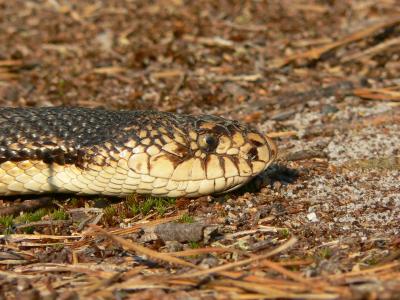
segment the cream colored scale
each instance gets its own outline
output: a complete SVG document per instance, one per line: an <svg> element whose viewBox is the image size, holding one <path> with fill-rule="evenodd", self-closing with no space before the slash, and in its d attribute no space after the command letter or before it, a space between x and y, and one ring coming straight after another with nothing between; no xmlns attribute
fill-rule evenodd
<svg viewBox="0 0 400 300"><path fill-rule="evenodd" d="M0 165L0 194L8 195L21 194L32 194L53 192L62 193L93 194L113 195L120 196L135 193L151 194L161 196L176 197L183 196L194 197L224 191L245 184L251 177L252 173L258 173L269 165L258 163L249 166L245 160L239 160L239 169L228 157L224 157L224 170L215 155L210 158L206 172L203 168L199 157L182 162L175 169L172 163L158 152L149 153L132 153L120 152L118 162L113 161L106 166L90 165L84 170L74 165L63 165L53 164L49 165L41 161L35 161L5 162ZM149 159L150 164L146 164Z"/></svg>

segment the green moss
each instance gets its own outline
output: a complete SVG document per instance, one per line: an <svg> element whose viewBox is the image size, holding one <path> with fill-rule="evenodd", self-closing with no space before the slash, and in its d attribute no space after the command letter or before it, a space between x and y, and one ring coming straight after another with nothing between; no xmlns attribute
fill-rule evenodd
<svg viewBox="0 0 400 300"><path fill-rule="evenodd" d="M156 206L156 198L150 197L149 197L141 204L140 210L143 215L147 215L152 209L152 208Z"/></svg>
<svg viewBox="0 0 400 300"><path fill-rule="evenodd" d="M12 232L12 228L14 224L14 220L13 216L5 215L7 216L0 216L0 223L1 227L4 227L3 234L11 234Z"/></svg>
<svg viewBox="0 0 400 300"><path fill-rule="evenodd" d="M149 196L143 201L142 202L138 201L131 201L128 204L130 210L133 215L139 215L137 214L148 215L151 211L155 210L160 216L164 215L167 210L171 205L175 204L175 199L171 198L162 198Z"/></svg>
<svg viewBox="0 0 400 300"><path fill-rule="evenodd" d="M131 213L135 216L139 214L140 214L140 207L138 203L133 203L135 204L132 204L128 206Z"/></svg>
<svg viewBox="0 0 400 300"><path fill-rule="evenodd" d="M49 210L41 208L43 209L39 209L31 213L26 213L19 216L15 219L16 223L25 223L23 224L40 221L44 215L45 216L48 212L48 211Z"/></svg>
<svg viewBox="0 0 400 300"><path fill-rule="evenodd" d="M15 223L18 224L26 224L39 221L47 214L48 214L48 210L43 208L35 211L31 213L26 213L21 215L16 218L15 219ZM34 228L33 226L29 226L22 229L23 232L30 234L34 232Z"/></svg>
<svg viewBox="0 0 400 300"><path fill-rule="evenodd" d="M79 200L76 198L71 198L70 203L71 206L74 207L79 207Z"/></svg>
<svg viewBox="0 0 400 300"><path fill-rule="evenodd" d="M58 210L54 210L51 214L51 219L54 220L68 220L69 216L68 215L64 210L60 209Z"/></svg>
<svg viewBox="0 0 400 300"><path fill-rule="evenodd" d="M290 235L290 230L288 228L285 228L281 229L278 231L280 238L288 238Z"/></svg>
<svg viewBox="0 0 400 300"><path fill-rule="evenodd" d="M191 216L185 213L185 214L182 215L177 221L180 223L194 223L195 219L194 221L194 217Z"/></svg>
<svg viewBox="0 0 400 300"><path fill-rule="evenodd" d="M105 207L103 210L104 216L103 214L103 219L106 224L111 225L115 225L115 221L114 217L117 216L117 209L113 206L110 205L110 206Z"/></svg>
<svg viewBox="0 0 400 300"><path fill-rule="evenodd" d="M200 244L199 242L191 241L188 243L190 248L195 249L200 248Z"/></svg>
<svg viewBox="0 0 400 300"><path fill-rule="evenodd" d="M64 79L60 79L58 82L58 91L60 96L64 96L65 92L65 87L66 83Z"/></svg>
<svg viewBox="0 0 400 300"><path fill-rule="evenodd" d="M332 257L333 253L332 254L332 249L327 247L323 248L321 248L318 253L318 256L323 259L328 259Z"/></svg>
<svg viewBox="0 0 400 300"><path fill-rule="evenodd" d="M110 218L116 215L116 211L117 212L115 207L113 206L106 206L108 207L104 208L104 214L106 218Z"/></svg>
<svg viewBox="0 0 400 300"><path fill-rule="evenodd" d="M365 263L369 265L369 266L373 266L378 264L379 263L379 259L376 257L372 257L370 258L366 260L365 259Z"/></svg>

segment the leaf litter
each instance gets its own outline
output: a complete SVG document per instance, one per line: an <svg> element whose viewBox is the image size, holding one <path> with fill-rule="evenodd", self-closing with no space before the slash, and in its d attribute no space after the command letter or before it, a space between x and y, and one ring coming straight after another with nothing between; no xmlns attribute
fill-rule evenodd
<svg viewBox="0 0 400 300"><path fill-rule="evenodd" d="M150 3L137 1L0 1L0 100L2 106L37 106L74 105L115 109L153 109L191 113L214 113L255 125L275 139L280 149L279 159L268 171L237 192L222 196L166 201L137 196L122 201L51 195L50 199L0 199L0 299L40 298L49 299L154 299L394 299L400 297L400 250L399 89L399 10L396 1L343 1L329 2L279 1L209 2L155 1ZM53 205L40 213L40 221L33 215L38 207L49 205L49 200ZM181 238L177 233L186 223L193 227ZM196 241L186 241L192 233Z"/></svg>

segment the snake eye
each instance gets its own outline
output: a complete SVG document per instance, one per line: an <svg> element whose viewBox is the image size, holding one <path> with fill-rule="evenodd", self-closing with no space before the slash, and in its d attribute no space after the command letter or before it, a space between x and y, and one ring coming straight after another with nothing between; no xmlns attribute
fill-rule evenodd
<svg viewBox="0 0 400 300"><path fill-rule="evenodd" d="M199 138L198 142L200 147L205 150L209 152L209 151L213 151L216 148L217 144L217 138L210 134L202 134L204 135L200 135Z"/></svg>

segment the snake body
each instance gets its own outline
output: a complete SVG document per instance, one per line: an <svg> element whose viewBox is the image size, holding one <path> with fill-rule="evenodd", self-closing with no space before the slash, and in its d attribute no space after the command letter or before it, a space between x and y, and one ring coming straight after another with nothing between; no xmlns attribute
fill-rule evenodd
<svg viewBox="0 0 400 300"><path fill-rule="evenodd" d="M194 116L152 111L111 111L100 109L53 107L45 108L0 108L0 195L36 194L57 192L61 193L92 194L123 196L134 193L150 194L160 196L176 197L180 196L193 197L232 190L246 183L253 177L266 169L276 156L277 151L273 142L253 128L235 121L209 115Z"/></svg>

